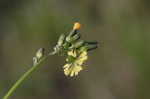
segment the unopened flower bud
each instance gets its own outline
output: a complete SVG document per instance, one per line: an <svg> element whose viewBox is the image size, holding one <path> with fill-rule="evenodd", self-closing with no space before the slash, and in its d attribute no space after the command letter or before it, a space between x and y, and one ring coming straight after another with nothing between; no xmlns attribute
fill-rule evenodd
<svg viewBox="0 0 150 99"><path fill-rule="evenodd" d="M80 47L79 52L82 52L87 51L88 47L84 45L85 46Z"/></svg>
<svg viewBox="0 0 150 99"><path fill-rule="evenodd" d="M73 30L79 30L81 28L81 24L79 22L75 22L73 28Z"/></svg>
<svg viewBox="0 0 150 99"><path fill-rule="evenodd" d="M66 38L66 42L67 40L68 42L72 39L70 38L74 36L77 34L77 29L78 31L81 27L81 24L77 22L75 23L74 24L73 29Z"/></svg>
<svg viewBox="0 0 150 99"><path fill-rule="evenodd" d="M61 34L61 35L59 38L57 43L59 47L60 46L64 43L65 35L63 34Z"/></svg>
<svg viewBox="0 0 150 99"><path fill-rule="evenodd" d="M66 39L67 42L70 42L71 40L71 36L67 36Z"/></svg>
<svg viewBox="0 0 150 99"><path fill-rule="evenodd" d="M36 54L36 58L39 59L40 59L44 56L45 50L44 48L40 48L37 52Z"/></svg>
<svg viewBox="0 0 150 99"><path fill-rule="evenodd" d="M37 57L33 57L33 65L35 65L39 62L38 61Z"/></svg>
<svg viewBox="0 0 150 99"><path fill-rule="evenodd" d="M84 41L83 40L79 40L81 41L78 41L75 43L73 45L74 48L78 48L84 45Z"/></svg>
<svg viewBox="0 0 150 99"><path fill-rule="evenodd" d="M84 42L90 45L97 45L99 43L97 41L89 42L85 41L87 42Z"/></svg>
<svg viewBox="0 0 150 99"><path fill-rule="evenodd" d="M80 40L80 34L77 34L69 38L68 36L66 39L66 41L72 43L78 40L79 38Z"/></svg>
<svg viewBox="0 0 150 99"><path fill-rule="evenodd" d="M95 49L99 46L95 45L88 45L88 46L87 50L90 51Z"/></svg>
<svg viewBox="0 0 150 99"><path fill-rule="evenodd" d="M77 34L72 37L70 42L73 42L78 40L79 38L80 40L80 34Z"/></svg>

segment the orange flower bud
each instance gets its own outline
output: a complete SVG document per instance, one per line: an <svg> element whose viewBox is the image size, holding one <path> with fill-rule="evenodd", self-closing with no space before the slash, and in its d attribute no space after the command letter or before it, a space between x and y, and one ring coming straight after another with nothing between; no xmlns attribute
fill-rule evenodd
<svg viewBox="0 0 150 99"><path fill-rule="evenodd" d="M81 28L81 24L79 22L75 22L73 28L75 30L79 30Z"/></svg>

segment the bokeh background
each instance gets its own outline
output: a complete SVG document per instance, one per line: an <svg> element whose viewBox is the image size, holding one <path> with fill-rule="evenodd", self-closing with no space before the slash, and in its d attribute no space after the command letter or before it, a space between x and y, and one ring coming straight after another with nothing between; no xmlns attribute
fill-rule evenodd
<svg viewBox="0 0 150 99"><path fill-rule="evenodd" d="M54 56L50 57L30 78L23 83L9 99L150 99L150 43L150 1L148 0L0 0L0 98L6 93L11 86L23 73L29 69L32 63L32 59L38 49L44 46L49 52L56 43L57 39L61 33L69 32L72 28L73 23L77 21L82 24L81 32L83 39L90 40L99 41L99 48L94 51L89 53L89 60L85 65L86 69L79 74L79 76L73 78L65 77L63 73L62 67L65 62L64 57Z"/></svg>

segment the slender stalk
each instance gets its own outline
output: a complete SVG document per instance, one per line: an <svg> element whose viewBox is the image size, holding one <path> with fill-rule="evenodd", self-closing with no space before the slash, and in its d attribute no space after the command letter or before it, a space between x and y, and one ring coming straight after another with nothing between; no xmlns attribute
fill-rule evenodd
<svg viewBox="0 0 150 99"><path fill-rule="evenodd" d="M37 69L48 57L49 56L53 54L49 54L48 56L45 56L35 65L34 65L26 72L18 79L15 83L8 91L2 99L8 99L15 91L19 86L20 85L24 82L25 79L26 81L27 77L29 77L34 71L38 70Z"/></svg>

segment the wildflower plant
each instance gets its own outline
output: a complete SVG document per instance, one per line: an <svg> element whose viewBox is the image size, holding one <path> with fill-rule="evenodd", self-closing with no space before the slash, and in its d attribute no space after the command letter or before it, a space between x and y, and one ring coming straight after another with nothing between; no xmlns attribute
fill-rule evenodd
<svg viewBox="0 0 150 99"><path fill-rule="evenodd" d="M78 74L82 69L83 71L83 64L88 58L88 53L87 55L88 51L89 51L93 49L97 48L97 42L87 42L81 39L80 37L81 37L80 33L78 33L79 30L81 26L79 22L75 23L73 28L69 34L68 35L62 34L61 35L58 40L57 44L54 48L54 50L53 54L58 54L56 53L67 56L66 60L66 64L63 66L64 72L65 75L68 76L72 77L78 75Z"/></svg>
<svg viewBox="0 0 150 99"><path fill-rule="evenodd" d="M84 68L84 63L87 61L88 57L88 52L92 50L97 48L97 42L88 42L82 39L81 38L81 34L79 32L80 27L81 29L81 24L77 22L75 23L74 24L73 28L70 32L70 33L65 34L61 34L56 44L53 49L53 51L48 53L48 54L45 53L45 49L43 48L41 48L38 50L33 58L33 66L26 72L21 77L10 89L3 98L4 99L8 99L11 94L12 96L12 94L21 83L34 71L40 66L42 62L48 58L49 56L57 54L61 56L65 56L66 58L65 62L66 62L62 67L63 70L65 75L71 77L77 76L81 70L82 71Z"/></svg>

